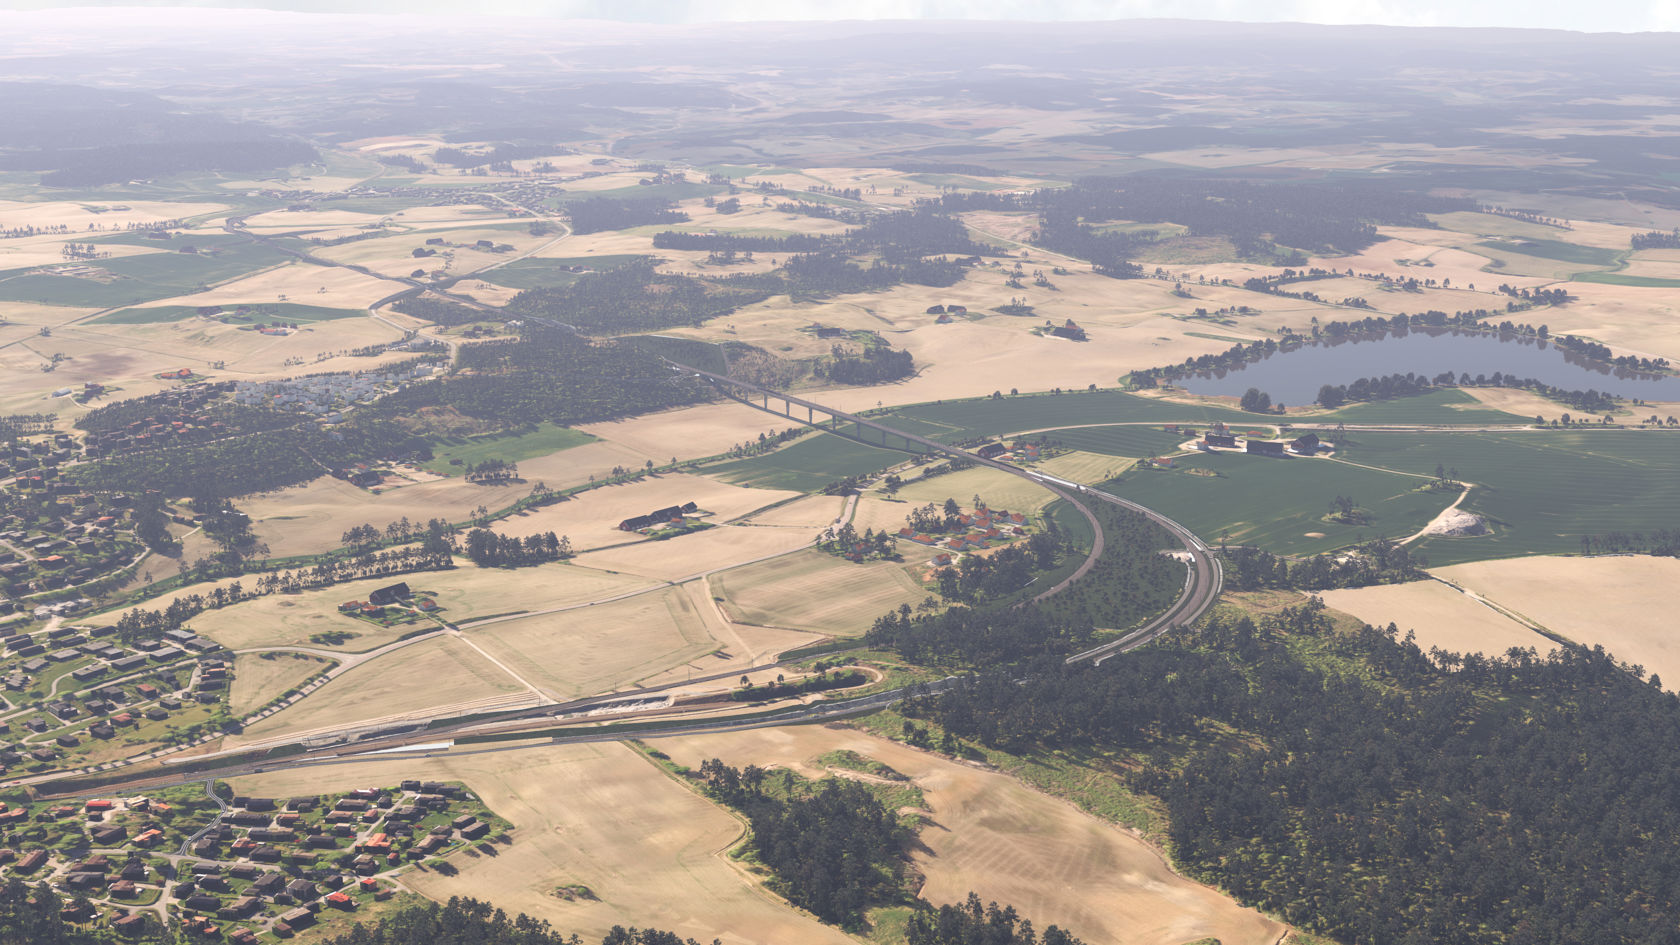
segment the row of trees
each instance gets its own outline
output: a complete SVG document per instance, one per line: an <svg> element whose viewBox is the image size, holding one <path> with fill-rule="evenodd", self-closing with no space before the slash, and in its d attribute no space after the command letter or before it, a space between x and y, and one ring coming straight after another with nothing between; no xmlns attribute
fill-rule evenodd
<svg viewBox="0 0 1680 945"><path fill-rule="evenodd" d="M1225 585L1235 590L1245 591L1272 588L1294 588L1312 590L1359 587L1414 581L1426 578L1427 560L1413 554L1404 546L1384 536L1343 551L1293 560L1249 546L1222 546L1220 552L1224 565ZM1357 510L1351 499L1338 496L1331 506L1338 514L1355 514Z"/></svg>
<svg viewBox="0 0 1680 945"><path fill-rule="evenodd" d="M464 548L466 554L477 566L516 568L565 559L574 555L568 538L556 535L553 531L523 537L503 536L482 527L467 532Z"/></svg>

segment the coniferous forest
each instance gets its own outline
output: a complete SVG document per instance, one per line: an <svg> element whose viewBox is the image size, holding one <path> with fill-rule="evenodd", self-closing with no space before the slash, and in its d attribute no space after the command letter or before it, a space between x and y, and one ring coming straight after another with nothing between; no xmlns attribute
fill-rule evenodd
<svg viewBox="0 0 1680 945"><path fill-rule="evenodd" d="M1603 650L1568 649L1545 658L1517 650L1500 659L1424 653L1394 628L1337 631L1318 601L1262 618L1215 616L1199 631L1173 635L1098 668L1040 668L1023 685L1005 673L905 705L906 714L934 722L960 737L1022 753L1059 750L1132 758L1137 766L1110 772L1165 804L1178 867L1292 923L1343 941L1382 945L1565 942L1670 943L1680 905L1680 846L1672 841L1680 815L1680 699L1615 663Z"/></svg>

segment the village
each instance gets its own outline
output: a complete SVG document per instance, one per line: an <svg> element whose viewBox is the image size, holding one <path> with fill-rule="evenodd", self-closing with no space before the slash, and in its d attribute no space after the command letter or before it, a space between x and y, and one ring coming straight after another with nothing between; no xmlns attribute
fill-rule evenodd
<svg viewBox="0 0 1680 945"><path fill-rule="evenodd" d="M396 787L358 789L343 794L282 799L236 795L225 783L164 789L148 796L105 797L65 803L13 801L0 805L1 873L33 883L48 882L63 898L62 917L80 924L100 922L126 938L155 933L177 920L192 939L251 945L292 936L325 920L323 913L355 914L395 895L401 873L410 868L450 870L443 858L474 845L476 855L496 855L496 846L510 844L509 826L459 783L407 780Z"/></svg>

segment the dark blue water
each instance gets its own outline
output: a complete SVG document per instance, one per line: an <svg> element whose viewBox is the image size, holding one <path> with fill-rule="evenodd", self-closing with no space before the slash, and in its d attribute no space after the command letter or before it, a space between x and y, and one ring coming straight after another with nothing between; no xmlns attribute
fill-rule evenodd
<svg viewBox="0 0 1680 945"><path fill-rule="evenodd" d="M1583 358L1535 338L1478 333L1413 330L1403 334L1372 335L1312 343L1293 350L1279 352L1237 368L1187 376L1174 382L1197 394L1239 396L1252 386L1270 395L1274 403L1303 406L1314 401L1322 384L1345 385L1361 378L1412 373L1431 378L1448 371L1473 377L1498 373L1533 379L1567 390L1596 390L1621 397L1660 401L1680 401L1680 377L1644 375L1615 369Z"/></svg>

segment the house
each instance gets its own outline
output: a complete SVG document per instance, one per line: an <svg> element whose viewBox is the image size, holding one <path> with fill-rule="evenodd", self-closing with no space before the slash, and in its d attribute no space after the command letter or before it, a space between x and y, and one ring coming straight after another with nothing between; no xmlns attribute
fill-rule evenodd
<svg viewBox="0 0 1680 945"><path fill-rule="evenodd" d="M131 936L139 934L145 928L145 920L143 914L137 912L124 915L113 920L111 924L113 929L124 936Z"/></svg>
<svg viewBox="0 0 1680 945"><path fill-rule="evenodd" d="M15 867L16 871L28 873L37 869L47 862L50 854L45 850L34 850L24 855L17 863Z"/></svg>
<svg viewBox="0 0 1680 945"><path fill-rule="evenodd" d="M1285 456L1285 443L1281 441L1275 441L1248 439L1244 442L1247 454L1281 458Z"/></svg>
<svg viewBox="0 0 1680 945"><path fill-rule="evenodd" d="M1208 447L1235 448L1236 444L1236 440L1235 435L1210 432L1204 435L1202 442Z"/></svg>
<svg viewBox="0 0 1680 945"><path fill-rule="evenodd" d="M1309 432L1289 442L1289 447L1291 451L1301 455L1314 455L1320 450L1321 442L1316 433Z"/></svg>
<svg viewBox="0 0 1680 945"><path fill-rule="evenodd" d="M471 840L477 840L485 836L489 831L489 825L482 822L475 822L461 829L461 834L464 839Z"/></svg>
<svg viewBox="0 0 1680 945"><path fill-rule="evenodd" d="M411 596L411 592L405 581L375 589L369 596L369 603L378 606L382 606L399 602Z"/></svg>

